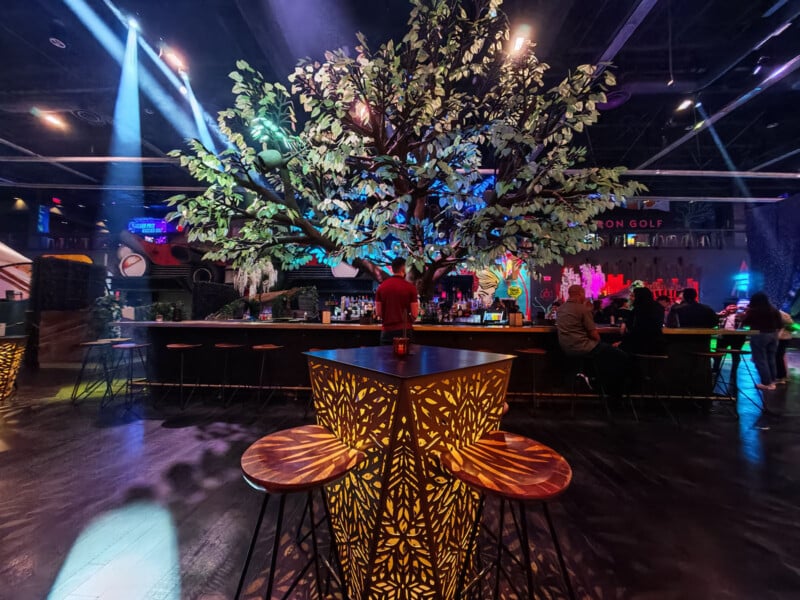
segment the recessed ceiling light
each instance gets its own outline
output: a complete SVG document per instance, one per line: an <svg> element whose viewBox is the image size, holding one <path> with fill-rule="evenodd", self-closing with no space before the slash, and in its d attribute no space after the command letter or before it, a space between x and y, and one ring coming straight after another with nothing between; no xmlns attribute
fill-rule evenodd
<svg viewBox="0 0 800 600"><path fill-rule="evenodd" d="M767 129L771 129L775 128L779 126L779 123L777 122L770 122L772 123L768 123L766 126Z"/></svg>
<svg viewBox="0 0 800 600"><path fill-rule="evenodd" d="M54 47L61 49L65 49L66 47L66 43L59 38L55 37L51 37L50 36L49 41Z"/></svg>

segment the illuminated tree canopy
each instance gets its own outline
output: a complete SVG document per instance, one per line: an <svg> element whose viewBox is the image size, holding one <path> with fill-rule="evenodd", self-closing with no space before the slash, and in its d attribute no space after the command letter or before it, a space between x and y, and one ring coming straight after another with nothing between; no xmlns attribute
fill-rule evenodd
<svg viewBox="0 0 800 600"><path fill-rule="evenodd" d="M511 252L535 266L561 260L561 256L594 247L592 218L643 188L639 183L620 181L621 168L579 168L587 152L573 137L597 121L607 86L615 84L611 72L594 66L580 65L554 86L545 86L546 64L538 60L530 43L512 52L507 19L500 10L501 0L477 0L464 7L458 0L412 0L407 32L400 42L390 41L373 50L360 34L355 57L341 50L328 52L323 62L301 60L286 85L270 82L242 60L232 74L235 105L219 114L219 127L230 147L217 155L193 139L189 151L172 153L207 190L196 197L173 196L174 216L190 228L190 238L213 248L207 257L245 266L267 260L284 269L298 268L314 257L332 266L343 260L381 279L386 265L398 254L407 255L410 275L424 295L436 280L461 265L478 269Z"/></svg>

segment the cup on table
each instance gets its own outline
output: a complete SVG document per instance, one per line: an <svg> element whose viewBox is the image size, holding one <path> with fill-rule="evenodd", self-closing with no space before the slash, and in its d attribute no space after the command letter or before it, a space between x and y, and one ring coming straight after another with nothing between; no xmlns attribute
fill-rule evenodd
<svg viewBox="0 0 800 600"><path fill-rule="evenodd" d="M409 343L410 341L408 337L397 337L393 339L393 350L395 355L400 356L404 356L408 355L409 351Z"/></svg>

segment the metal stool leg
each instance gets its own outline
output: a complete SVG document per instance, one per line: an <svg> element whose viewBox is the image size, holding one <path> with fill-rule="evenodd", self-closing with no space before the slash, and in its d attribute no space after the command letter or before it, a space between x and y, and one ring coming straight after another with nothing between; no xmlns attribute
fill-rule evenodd
<svg viewBox="0 0 800 600"><path fill-rule="evenodd" d="M557 555L559 564L567 591L570 600L575 600L574 592L570 580L568 571L564 560L563 555L550 514L548 506L546 502L542 502L543 509Z"/></svg>
<svg viewBox="0 0 800 600"><path fill-rule="evenodd" d="M262 524L266 509L271 495L265 492L265 497L259 514L243 568L237 588L235 596L235 600L238 600L242 591L247 572Z"/></svg>
<svg viewBox="0 0 800 600"><path fill-rule="evenodd" d="M502 561L501 560L503 548L503 532L505 517L505 498L500 498L499 518L499 522L497 538L496 559L497 561L495 573L495 584L493 598L494 600L498 599L499 595L501 568Z"/></svg>
<svg viewBox="0 0 800 600"><path fill-rule="evenodd" d="M523 556L523 561L526 574L528 600L534 600L534 592L533 573L531 563L530 549L528 535L528 526L526 514L525 502L517 502L520 515L520 524L521 538L520 543Z"/></svg>
<svg viewBox="0 0 800 600"><path fill-rule="evenodd" d="M78 399L78 391L82 382L89 356L91 352L91 347L86 349L83 358L80 370L73 388L71 396L71 400L72 404L76 404Z"/></svg>
<svg viewBox="0 0 800 600"><path fill-rule="evenodd" d="M274 539L272 553L270 561L270 572L268 578L267 590L265 596L266 599L271 599L278 553L280 548L280 541L285 505L286 494L281 494L280 497L279 506Z"/></svg>

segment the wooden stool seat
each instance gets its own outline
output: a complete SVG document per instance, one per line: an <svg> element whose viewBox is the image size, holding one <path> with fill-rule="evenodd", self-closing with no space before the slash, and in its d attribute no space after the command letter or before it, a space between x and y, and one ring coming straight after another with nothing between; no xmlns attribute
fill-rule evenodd
<svg viewBox="0 0 800 600"><path fill-rule="evenodd" d="M101 340L88 341L77 344L81 347L88 348L97 347L110 346L114 343L110 340L101 339Z"/></svg>
<svg viewBox="0 0 800 600"><path fill-rule="evenodd" d="M271 493L282 493L306 491L342 477L365 457L364 453L346 446L324 427L317 425L306 425L277 432L263 437L254 443L246 450L241 459L241 467L247 481L256 487Z"/></svg>
<svg viewBox="0 0 800 600"><path fill-rule="evenodd" d="M546 502L557 497L567 489L572 479L572 469L566 460L554 450L534 440L498 429L485 435L475 443L443 453L440 458L443 467L457 479L481 493L481 503L469 542L470 552L475 542L486 496L498 496L500 500L497 538L497 551L494 561L495 578L494 597L497 600L503 561L503 554L512 552L503 546L503 532L506 502L510 503L513 512L515 504L518 517L514 516L515 527L519 537L519 548L523 555L520 564L524 566L527 583L527 596L520 596L533 600L534 596L530 548L525 504L530 501L541 501L543 510L558 558L559 564L569 598L575 598L562 552ZM457 585L456 597L469 597L463 588L465 571L461 572ZM486 573L485 569L467 586L467 590Z"/></svg>
<svg viewBox="0 0 800 600"><path fill-rule="evenodd" d="M114 344L123 343L131 341L132 338L126 337L120 337L116 338L105 338L97 341L100 341Z"/></svg>
<svg viewBox="0 0 800 600"><path fill-rule="evenodd" d="M252 346L252 350L257 351L267 351L278 350L284 348L284 346L282 346L271 344L260 344Z"/></svg>
<svg viewBox="0 0 800 600"><path fill-rule="evenodd" d="M540 348L536 348L533 347L529 348L520 348L515 350L515 352L522 354L543 356L547 354L547 350Z"/></svg>
<svg viewBox="0 0 800 600"><path fill-rule="evenodd" d="M182 350L197 349L202 347L202 344L176 343L171 343L166 345L166 348L172 350Z"/></svg>
<svg viewBox="0 0 800 600"><path fill-rule="evenodd" d="M725 349L721 349L716 352L720 354L743 355L747 355L752 354L750 350L729 348Z"/></svg>
<svg viewBox="0 0 800 600"><path fill-rule="evenodd" d="M214 347L218 349L238 349L246 347L244 344L232 343L227 343L221 342L223 343L214 343Z"/></svg>
<svg viewBox="0 0 800 600"><path fill-rule="evenodd" d="M323 485L344 476L366 458L365 453L346 446L327 429L318 425L306 425L276 432L261 438L252 444L241 457L241 467L245 480L254 488L264 491L265 495L234 599L240 598L249 564L252 558L267 505L272 494L280 497L265 597L271 599L280 548L286 493L305 492L307 496L307 506L313 552L309 563L302 569L289 586L283 598L288 598L310 564L315 564L318 597L322 597L320 585L321 580L316 529L317 521L314 512L313 492L317 491L324 495ZM325 502L325 518L331 535L331 545L335 548L335 540ZM344 584L344 578L340 570L338 579L343 588L342 597L348 597ZM305 509L301 518L301 526L306 514Z"/></svg>
<svg viewBox="0 0 800 600"><path fill-rule="evenodd" d="M133 350L148 348L151 344L147 343L123 342L123 343L112 344L112 348L119 350Z"/></svg>
<svg viewBox="0 0 800 600"><path fill-rule="evenodd" d="M496 429L473 444L441 455L442 464L458 479L484 493L498 495L517 500L549 500L558 496L569 486L573 473L566 459L550 448L529 438Z"/></svg>

